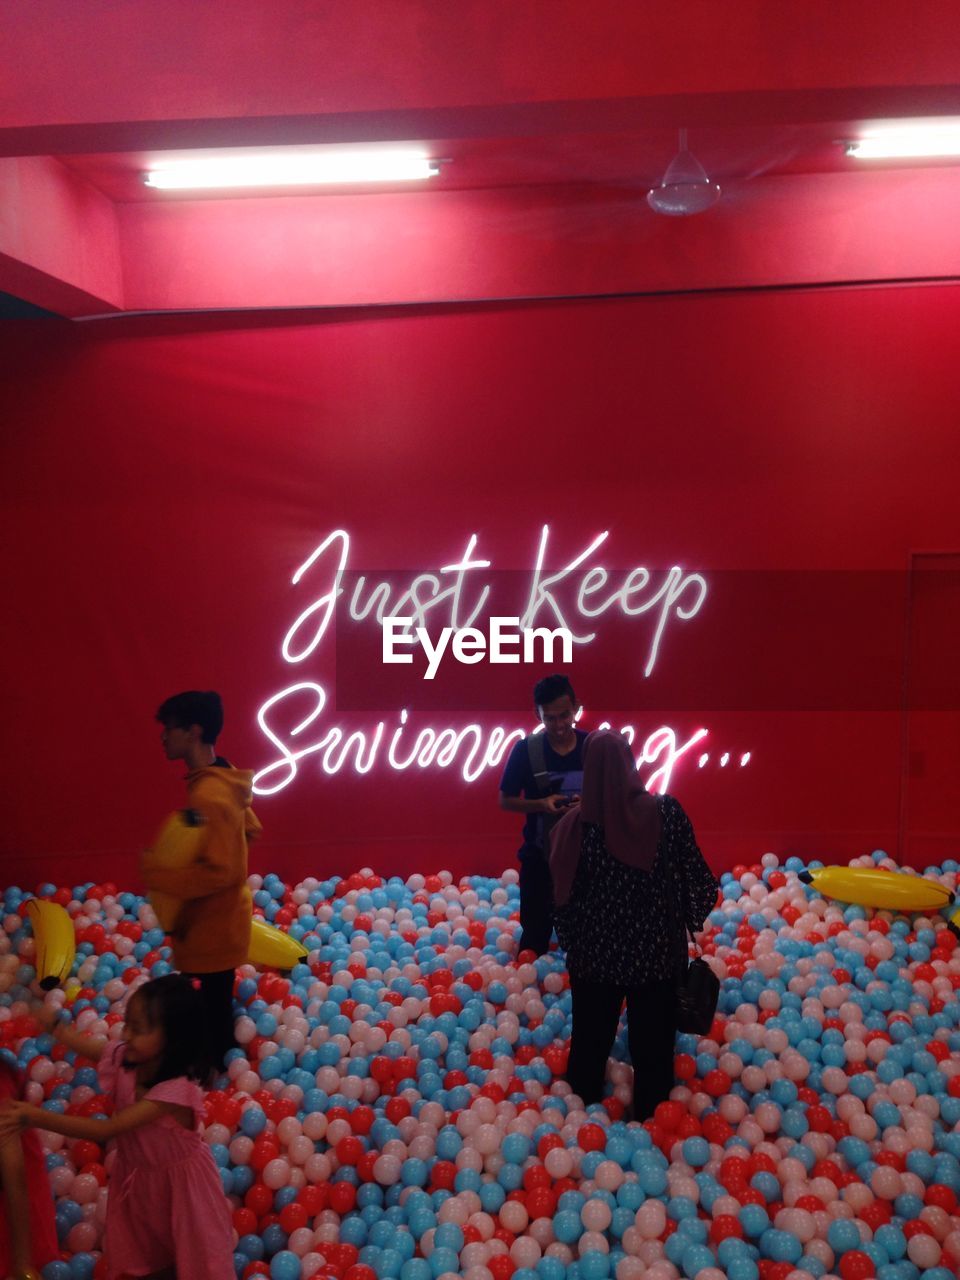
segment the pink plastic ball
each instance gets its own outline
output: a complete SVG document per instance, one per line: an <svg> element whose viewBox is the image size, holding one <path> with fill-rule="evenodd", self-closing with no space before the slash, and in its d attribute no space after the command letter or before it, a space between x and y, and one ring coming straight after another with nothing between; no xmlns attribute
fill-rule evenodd
<svg viewBox="0 0 960 1280"><path fill-rule="evenodd" d="M881 1199L891 1201L901 1194L902 1186L901 1176L896 1169L886 1166L879 1166L873 1172L870 1179L870 1186L875 1195Z"/></svg>
<svg viewBox="0 0 960 1280"><path fill-rule="evenodd" d="M606 1236L602 1231L587 1231L583 1233L578 1242L577 1247L580 1257L589 1252L608 1253L610 1246Z"/></svg>
<svg viewBox="0 0 960 1280"><path fill-rule="evenodd" d="M100 1185L96 1177L91 1174L79 1174L73 1181L72 1198L80 1205L90 1204L96 1200L100 1189Z"/></svg>
<svg viewBox="0 0 960 1280"><path fill-rule="evenodd" d="M314 1238L314 1231L306 1226L294 1230L290 1235L287 1242L286 1248L302 1258L312 1249Z"/></svg>
<svg viewBox="0 0 960 1280"><path fill-rule="evenodd" d="M502 1206L499 1212L499 1221L506 1229L517 1235L526 1230L529 1222L529 1215L525 1206L517 1201L506 1201ZM533 1265L526 1263L522 1263L518 1261L518 1265L522 1266Z"/></svg>
<svg viewBox="0 0 960 1280"><path fill-rule="evenodd" d="M555 1241L552 1219L544 1217L533 1220L527 1228L527 1234L537 1241L543 1251Z"/></svg>
<svg viewBox="0 0 960 1280"><path fill-rule="evenodd" d="M492 1256L488 1245L484 1242L473 1242L467 1244L462 1250L460 1259L462 1268L466 1271L473 1267L483 1267Z"/></svg>
<svg viewBox="0 0 960 1280"><path fill-rule="evenodd" d="M277 1158L268 1162L261 1174L262 1181L269 1188L275 1191L287 1185L290 1180L290 1166L288 1160L281 1158Z"/></svg>
<svg viewBox="0 0 960 1280"><path fill-rule="evenodd" d="M939 1265L942 1250L937 1240L932 1236L924 1234L919 1234L914 1236L908 1241L907 1252L910 1261L923 1271Z"/></svg>
<svg viewBox="0 0 960 1280"><path fill-rule="evenodd" d="M554 1148L548 1152L544 1160L545 1168L552 1178L557 1179L568 1176L573 1168L573 1158L569 1150L565 1148Z"/></svg>
<svg viewBox="0 0 960 1280"><path fill-rule="evenodd" d="M607 1160L600 1163L595 1172L594 1179L597 1187L603 1190L614 1192L623 1184L626 1177L622 1168L617 1161Z"/></svg>
<svg viewBox="0 0 960 1280"><path fill-rule="evenodd" d="M638 1258L629 1254L617 1263L615 1275L616 1280L640 1280L646 1270L644 1263Z"/></svg>
<svg viewBox="0 0 960 1280"><path fill-rule="evenodd" d="M304 1171L308 1183L313 1184L329 1180L333 1171L331 1160L326 1153L315 1152L307 1161L304 1167Z"/></svg>
<svg viewBox="0 0 960 1280"><path fill-rule="evenodd" d="M666 1208L661 1200L646 1200L637 1211L635 1221L636 1228L645 1239L652 1239L660 1236L666 1227Z"/></svg>
<svg viewBox="0 0 960 1280"><path fill-rule="evenodd" d="M465 1268L463 1275L465 1280L493 1280L492 1274L486 1266L480 1265L475 1265Z"/></svg>
<svg viewBox="0 0 960 1280"><path fill-rule="evenodd" d="M473 1134L473 1142L477 1150L485 1155L491 1154L499 1148L501 1141L501 1134L495 1124L487 1123L479 1126Z"/></svg>
<svg viewBox="0 0 960 1280"><path fill-rule="evenodd" d="M50 1171L49 1178L51 1189L55 1197L59 1198L68 1195L77 1175L66 1165L56 1167Z"/></svg>
<svg viewBox="0 0 960 1280"><path fill-rule="evenodd" d="M96 1246L99 1234L98 1229L94 1222L88 1221L83 1221L75 1224L68 1233L66 1240L67 1248L71 1253L88 1252Z"/></svg>
<svg viewBox="0 0 960 1280"><path fill-rule="evenodd" d="M511 1259L515 1262L518 1267L535 1268L542 1255L541 1246L529 1236L521 1236L512 1243L509 1250Z"/></svg>
<svg viewBox="0 0 960 1280"><path fill-rule="evenodd" d="M582 1208L580 1213L581 1219L588 1233L602 1233L607 1229L612 1219L612 1211L606 1201L598 1199L588 1199Z"/></svg>
<svg viewBox="0 0 960 1280"><path fill-rule="evenodd" d="M661 1259L648 1267L645 1276L645 1280L676 1280L678 1273L676 1268L670 1263L663 1259Z"/></svg>

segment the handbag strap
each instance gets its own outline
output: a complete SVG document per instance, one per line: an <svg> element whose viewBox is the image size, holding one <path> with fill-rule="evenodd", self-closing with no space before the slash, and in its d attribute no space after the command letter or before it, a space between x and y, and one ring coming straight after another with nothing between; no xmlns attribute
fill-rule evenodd
<svg viewBox="0 0 960 1280"><path fill-rule="evenodd" d="M687 938L692 942L697 956L701 956L701 950L692 931L688 928L683 911L683 903L682 899L685 895L686 879L682 859L677 862L675 872L680 884L681 900L678 904L673 888L674 862L672 847L668 852L668 861L665 869L666 893L674 934L679 944L678 950L683 964L688 963L690 958Z"/></svg>
<svg viewBox="0 0 960 1280"><path fill-rule="evenodd" d="M688 936L698 957L702 956L702 950L693 931L688 928L685 918L683 920L685 936ZM686 897L686 876L682 857L679 861L678 868L682 893L685 900Z"/></svg>
<svg viewBox="0 0 960 1280"><path fill-rule="evenodd" d="M686 941L687 930L682 912L682 904L677 904L676 894L673 890L673 851L671 846L664 845L662 852L666 857L663 866L663 886L667 901L667 911L672 934L677 946L677 957L683 970L690 959L690 949ZM660 819L664 814L660 813Z"/></svg>
<svg viewBox="0 0 960 1280"><path fill-rule="evenodd" d="M525 740L532 776L540 797L548 796L552 790L549 771L547 770L545 758L544 736L542 732L530 733Z"/></svg>

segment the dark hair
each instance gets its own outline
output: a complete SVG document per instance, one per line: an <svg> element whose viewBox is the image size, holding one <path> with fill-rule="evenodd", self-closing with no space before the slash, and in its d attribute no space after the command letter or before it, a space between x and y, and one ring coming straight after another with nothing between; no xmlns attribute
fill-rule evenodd
<svg viewBox="0 0 960 1280"><path fill-rule="evenodd" d="M156 712L156 720L166 727L188 729L195 724L201 727L203 744L213 745L222 730L224 717L221 697L218 692L192 690L179 693L165 700Z"/></svg>
<svg viewBox="0 0 960 1280"><path fill-rule="evenodd" d="M575 708L577 701L573 687L568 677L562 674L552 674L543 678L536 683L533 693L534 705L538 707L544 706L566 695L570 697Z"/></svg>
<svg viewBox="0 0 960 1280"><path fill-rule="evenodd" d="M165 1043L156 1069L150 1081L151 1085L183 1076L206 1085L214 1072L209 1040L206 1007L198 986L194 986L194 980L179 974L170 974L151 981L136 989L129 1001L142 1001L146 1018L150 1025L162 1029Z"/></svg>

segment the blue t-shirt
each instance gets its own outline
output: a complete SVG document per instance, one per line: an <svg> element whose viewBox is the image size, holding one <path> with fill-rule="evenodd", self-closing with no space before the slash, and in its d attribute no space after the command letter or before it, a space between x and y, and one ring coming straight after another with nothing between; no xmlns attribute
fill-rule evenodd
<svg viewBox="0 0 960 1280"><path fill-rule="evenodd" d="M553 750L545 733L543 734L544 764L549 776L551 794L579 795L582 789L583 775L582 751L587 732L575 728L576 744L571 752L561 755ZM504 769L499 789L505 796L535 798L543 794L536 784L525 739L514 745ZM532 813L525 815L522 837L524 846L542 850L543 842L543 814Z"/></svg>

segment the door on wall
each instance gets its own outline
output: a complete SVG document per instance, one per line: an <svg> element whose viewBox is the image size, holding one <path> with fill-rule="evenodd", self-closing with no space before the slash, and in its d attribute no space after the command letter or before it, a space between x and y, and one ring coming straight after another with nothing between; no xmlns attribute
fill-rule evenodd
<svg viewBox="0 0 960 1280"><path fill-rule="evenodd" d="M920 868L952 858L960 860L960 552L912 554L909 571L905 662L900 821L900 861Z"/></svg>

